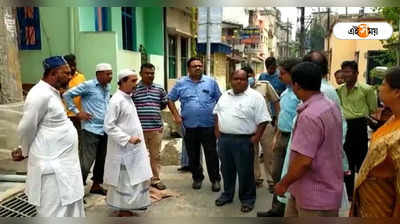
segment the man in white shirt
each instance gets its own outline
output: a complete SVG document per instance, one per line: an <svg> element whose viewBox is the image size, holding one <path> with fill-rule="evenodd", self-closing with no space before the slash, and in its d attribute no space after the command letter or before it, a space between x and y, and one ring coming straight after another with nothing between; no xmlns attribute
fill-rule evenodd
<svg viewBox="0 0 400 224"><path fill-rule="evenodd" d="M241 212L249 212L253 209L256 198L256 187L253 168L254 156L254 144L258 143L265 129L267 122L272 120L269 113L264 99L262 95L248 86L248 81L247 72L243 70L237 70L232 74L231 83L232 88L224 93L219 100L213 112L216 121L215 134L219 140L218 143L221 162L221 168L224 185L224 191L221 195L214 203L218 206L222 206L233 201L236 179L237 174L239 178L239 198L242 204Z"/></svg>
<svg viewBox="0 0 400 224"><path fill-rule="evenodd" d="M153 176L150 163L149 154L144 141L144 137L142 128L135 106L131 97L138 78L137 72L129 69L120 70L118 77L118 82L119 88L111 98L108 110L105 117L104 126L104 130L108 136L107 152L105 166L104 182L109 186L106 198L106 202L111 208L116 210L116 216L131 216L135 215L134 210L142 210L147 208L151 204L149 192L150 181Z"/></svg>
<svg viewBox="0 0 400 224"><path fill-rule="evenodd" d="M84 191L78 153L78 137L77 132L65 111L63 103L58 90L61 88L66 88L71 77L71 71L63 57L59 56L55 56L43 60L43 66L45 71L43 77L29 92L25 101L24 109L24 113L18 127L18 132L21 138L21 146L22 150L18 151L12 155L14 160L21 160L28 157L28 172L25 191L28 197L29 202L37 207L38 216L43 217L85 217L83 202Z"/></svg>

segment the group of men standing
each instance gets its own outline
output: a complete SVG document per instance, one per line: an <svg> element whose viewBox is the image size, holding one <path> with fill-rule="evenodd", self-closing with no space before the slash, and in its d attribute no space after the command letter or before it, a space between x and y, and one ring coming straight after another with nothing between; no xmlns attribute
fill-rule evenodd
<svg viewBox="0 0 400 224"><path fill-rule="evenodd" d="M339 87L337 92L324 78L327 73L327 60L321 52L310 52L303 60L289 59L277 64L275 59L271 57L266 60L267 73L261 74L258 81L251 67L245 67L232 73L230 77L231 88L222 94L215 79L203 74L203 64L199 58L190 58L187 63L188 74L178 81L169 94L160 86L153 83L155 68L152 64L143 64L140 69L141 80L138 84L138 73L131 69L123 69L117 74L119 88L110 99L110 84L113 72L110 64L104 63L96 65L96 78L86 81L76 68L74 55L49 57L43 61L44 72L43 79L31 89L25 101L24 114L18 129L21 136L21 152L13 153L13 159L18 160L28 157L28 177L26 190L30 203L37 205L39 216L84 216L83 201L84 192L83 187L94 162L91 193L106 195L106 202L120 216L131 216L133 210L144 210L150 205L149 186L162 190L167 189L160 179L160 153L163 125L160 111L168 106L176 122L184 128L184 138L193 180L192 189L201 189L204 176L201 161L201 148L203 148L212 192L220 192L222 172L223 191L215 202L218 207L233 202L237 176L239 180L239 196L242 212L252 212L256 199L256 184L262 185L259 157L261 148L269 188L274 194L271 211L257 213L260 217L289 216L337 216L342 201L344 174L351 174L346 177L347 192L352 192L354 175L365 155L367 142L365 117L376 109L376 94L369 86L357 83L358 68L355 62L347 61L342 64L346 84ZM288 191L292 194L288 200L278 198ZM180 101L180 113L174 104L176 100ZM68 115L65 111L62 96L65 101ZM108 191L102 187L103 183L108 185ZM346 153L349 157L349 167L347 163Z"/></svg>
<svg viewBox="0 0 400 224"><path fill-rule="evenodd" d="M117 210L115 215L122 216L134 215L131 211L137 209L142 210L150 205L149 189L150 185L161 190L167 188L159 179L161 138L162 128L160 110L167 104L165 91L159 86L152 83L154 78L154 66L150 64L142 65L140 73L142 79L134 95L139 73L130 69L122 69L118 75L119 88L110 100L110 83L113 77L111 64L101 63L96 66L96 78L87 81L77 70L74 55L68 55L64 57L56 56L43 60L44 74L42 80L31 89L27 96L24 107L24 114L19 124L18 131L21 137L21 148L12 154L14 160L22 160L28 157L28 175L26 187L29 202L37 206L39 216L48 217L53 216L57 217L68 216L80 217L85 215L83 207L84 185L94 162L91 193L107 195L107 204ZM108 185L108 191L102 187L102 183Z"/></svg>

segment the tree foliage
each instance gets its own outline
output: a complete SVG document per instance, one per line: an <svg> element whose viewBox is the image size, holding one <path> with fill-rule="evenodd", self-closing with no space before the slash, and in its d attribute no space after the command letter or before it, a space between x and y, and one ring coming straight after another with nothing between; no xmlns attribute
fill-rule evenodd
<svg viewBox="0 0 400 224"><path fill-rule="evenodd" d="M400 12L400 7L379 7L375 9L385 18L387 22L391 24L394 32L393 31L392 37L387 40L384 40L383 43L384 45L388 45L390 50L391 48L393 51L393 48L389 45L392 45L396 43L399 43L399 32Z"/></svg>
<svg viewBox="0 0 400 224"><path fill-rule="evenodd" d="M324 43L325 31L323 27L320 24L314 23L308 33L310 40L310 46L311 50L315 50L322 51L324 50Z"/></svg>

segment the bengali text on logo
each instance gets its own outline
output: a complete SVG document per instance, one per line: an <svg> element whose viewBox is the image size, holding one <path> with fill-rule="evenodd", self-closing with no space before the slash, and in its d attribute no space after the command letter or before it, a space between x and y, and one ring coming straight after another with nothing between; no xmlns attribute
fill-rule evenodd
<svg viewBox="0 0 400 224"><path fill-rule="evenodd" d="M358 23L344 22L335 24L333 31L334 35L339 39L363 39L367 40L370 39L381 40L388 39L391 37L393 30L391 25L385 22L380 22L368 23L364 22Z"/></svg>

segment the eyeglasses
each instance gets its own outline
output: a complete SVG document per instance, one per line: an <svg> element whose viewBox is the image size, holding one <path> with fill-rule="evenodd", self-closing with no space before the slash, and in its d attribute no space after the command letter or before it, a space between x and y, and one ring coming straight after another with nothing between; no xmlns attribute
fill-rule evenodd
<svg viewBox="0 0 400 224"><path fill-rule="evenodd" d="M200 68L204 66L202 65L191 65L193 66L189 66L193 68L200 67Z"/></svg>

